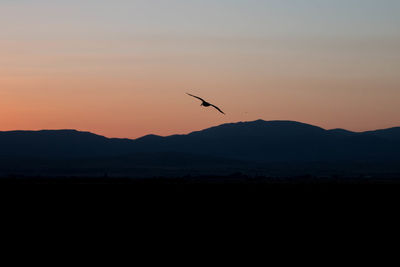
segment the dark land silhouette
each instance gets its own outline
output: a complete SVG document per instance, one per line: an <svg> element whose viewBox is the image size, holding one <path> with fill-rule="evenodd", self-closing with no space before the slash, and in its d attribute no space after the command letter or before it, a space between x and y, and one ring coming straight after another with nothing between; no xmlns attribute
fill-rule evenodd
<svg viewBox="0 0 400 267"><path fill-rule="evenodd" d="M400 178L400 127L366 132L353 132L341 129L327 130L311 125L290 121L259 121L226 124L186 135L176 135L165 137L150 135L133 140L127 139L112 139L86 132L71 130L60 130L0 132L0 175L5 182L17 179L42 179L66 177L77 177L110 179L157 178L180 179L185 176L187 181L254 181L270 181L274 179L293 182L292 178L297 177L299 181L311 181L335 178L344 178L356 180L363 178L371 180Z"/></svg>

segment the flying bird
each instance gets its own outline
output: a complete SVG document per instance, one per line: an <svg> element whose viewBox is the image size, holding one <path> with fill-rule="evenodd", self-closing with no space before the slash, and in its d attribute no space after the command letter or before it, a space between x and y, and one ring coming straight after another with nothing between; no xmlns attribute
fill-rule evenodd
<svg viewBox="0 0 400 267"><path fill-rule="evenodd" d="M215 108L216 109L221 113L225 115L225 113L218 107L208 102L201 98L191 94L187 93L190 96L198 99L202 101L201 107L202 106L206 107L210 107L210 106Z"/></svg>

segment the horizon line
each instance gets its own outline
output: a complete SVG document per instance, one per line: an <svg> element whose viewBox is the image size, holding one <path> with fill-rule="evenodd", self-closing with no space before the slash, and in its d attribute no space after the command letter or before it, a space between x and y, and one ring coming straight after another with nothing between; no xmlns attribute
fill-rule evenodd
<svg viewBox="0 0 400 267"><path fill-rule="evenodd" d="M112 137L96 133L88 130L70 129L67 128L53 129L21 130L8 130L4 131L0 130L0 133L27 132L43 132L47 131L51 132L52 130L53 132L60 131L58 132L67 131L83 133L87 133L103 137L109 139L119 139L136 140L151 136L166 138L172 136L190 135L190 134L203 131L214 128L226 125L231 125L245 123L252 123L261 121L264 122L289 122L302 124L320 128L326 131L342 130L353 133L363 133L376 131L383 130L388 130L398 128L400 128L400 125L386 128L377 129L362 131L354 131L348 130L344 128L336 128L328 129L312 124L298 121L290 120L272 120L256 119L258 120L245 121L241 121L226 123L221 124L208 127L200 130L196 130L185 133L180 133L169 135L161 135L150 133L136 138L118 137Z"/></svg>

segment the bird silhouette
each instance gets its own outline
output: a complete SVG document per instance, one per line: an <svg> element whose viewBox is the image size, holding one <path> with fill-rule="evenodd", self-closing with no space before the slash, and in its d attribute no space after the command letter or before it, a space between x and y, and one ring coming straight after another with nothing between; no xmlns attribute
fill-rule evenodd
<svg viewBox="0 0 400 267"><path fill-rule="evenodd" d="M210 106L215 108L216 109L221 113L225 115L225 113L218 107L212 104L197 96L187 93L190 96L198 99L202 101L202 102L201 106L206 107L210 107Z"/></svg>

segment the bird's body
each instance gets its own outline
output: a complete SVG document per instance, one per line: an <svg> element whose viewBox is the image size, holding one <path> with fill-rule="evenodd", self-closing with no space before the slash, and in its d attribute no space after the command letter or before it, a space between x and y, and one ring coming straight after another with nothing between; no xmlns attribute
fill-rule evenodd
<svg viewBox="0 0 400 267"><path fill-rule="evenodd" d="M216 109L221 113L225 115L225 113L218 107L208 102L201 98L188 93L186 93L190 96L198 99L202 101L202 102L201 106L206 107L210 107L210 106L215 108Z"/></svg>

